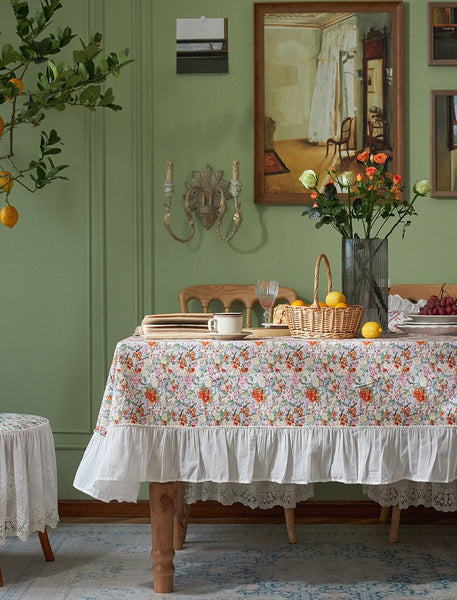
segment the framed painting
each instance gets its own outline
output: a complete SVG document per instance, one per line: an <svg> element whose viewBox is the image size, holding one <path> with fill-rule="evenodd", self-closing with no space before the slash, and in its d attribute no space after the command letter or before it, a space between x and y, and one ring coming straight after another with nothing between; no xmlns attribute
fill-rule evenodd
<svg viewBox="0 0 457 600"><path fill-rule="evenodd" d="M259 204L301 204L309 200L309 194L299 182L299 176L305 169L312 169L318 174L320 188L329 180L328 170L361 172L363 165L357 161L358 153L367 150L371 153L382 152L388 156L387 171L403 172L403 6L401 1L337 1L263 2L254 4L255 108L254 121L255 133L254 180L255 202Z"/></svg>
<svg viewBox="0 0 457 600"><path fill-rule="evenodd" d="M428 5L428 65L457 65L457 2L430 2Z"/></svg>
<svg viewBox="0 0 457 600"><path fill-rule="evenodd" d="M435 197L457 197L457 90L432 90L430 102L431 158L431 180L432 190L431 195Z"/></svg>

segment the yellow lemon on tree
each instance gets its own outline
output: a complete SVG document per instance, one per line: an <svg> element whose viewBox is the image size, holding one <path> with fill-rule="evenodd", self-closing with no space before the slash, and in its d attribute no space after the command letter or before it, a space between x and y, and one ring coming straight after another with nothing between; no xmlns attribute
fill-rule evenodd
<svg viewBox="0 0 457 600"><path fill-rule="evenodd" d="M21 93L22 93L24 86L23 81L17 78L13 78L9 80L9 83L13 83L18 90L19 95Z"/></svg>
<svg viewBox="0 0 457 600"><path fill-rule="evenodd" d="M306 304L303 300L299 299L297 299L291 303L291 306L306 306Z"/></svg>
<svg viewBox="0 0 457 600"><path fill-rule="evenodd" d="M372 321L370 322L366 322L363 326L361 330L362 336L368 339L378 338L382 333L382 328L380 324L376 322Z"/></svg>
<svg viewBox="0 0 457 600"><path fill-rule="evenodd" d="M14 179L11 173L7 171L4 171L0 172L0 192L4 192L8 195L10 193L14 185Z"/></svg>
<svg viewBox="0 0 457 600"><path fill-rule="evenodd" d="M5 125L4 121L2 117L0 117L0 138L3 134L5 129Z"/></svg>
<svg viewBox="0 0 457 600"><path fill-rule="evenodd" d="M340 292L336 291L333 291L328 293L325 299L325 303L330 307L334 307L338 304L342 303L346 303L346 297Z"/></svg>
<svg viewBox="0 0 457 600"><path fill-rule="evenodd" d="M17 223L18 219L18 213L17 209L13 206L8 204L1 209L0 214L0 221L5 225L11 228Z"/></svg>

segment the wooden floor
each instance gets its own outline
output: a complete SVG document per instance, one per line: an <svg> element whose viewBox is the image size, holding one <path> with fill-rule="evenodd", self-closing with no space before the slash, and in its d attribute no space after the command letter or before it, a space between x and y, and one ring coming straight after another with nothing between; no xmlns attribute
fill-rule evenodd
<svg viewBox="0 0 457 600"><path fill-rule="evenodd" d="M328 178L325 174L326 169L333 167L337 168L340 172L351 170L356 174L361 171L361 163L357 162L356 156L358 152L354 150L349 150L349 159L345 149L342 154L342 162L339 158L338 150L334 153L334 145L329 149L329 153L326 158L326 145L315 145L301 139L293 139L289 140L274 141L274 148L278 155L289 170L289 173L271 175L265 176L265 191L275 193L303 193L303 187L298 178L305 169L312 169L317 173L321 173L320 181L322 185Z"/></svg>

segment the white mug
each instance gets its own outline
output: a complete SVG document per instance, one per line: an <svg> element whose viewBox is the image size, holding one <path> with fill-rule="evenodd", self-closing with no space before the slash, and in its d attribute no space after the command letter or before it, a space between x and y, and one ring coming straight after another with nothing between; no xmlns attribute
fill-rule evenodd
<svg viewBox="0 0 457 600"><path fill-rule="evenodd" d="M208 329L212 332L221 335L233 335L240 334L242 330L242 313L214 313L213 318L208 321Z"/></svg>

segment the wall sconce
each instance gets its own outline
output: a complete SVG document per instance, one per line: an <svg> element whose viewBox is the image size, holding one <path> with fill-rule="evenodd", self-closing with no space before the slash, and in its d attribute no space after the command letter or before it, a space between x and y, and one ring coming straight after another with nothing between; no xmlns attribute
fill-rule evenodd
<svg viewBox="0 0 457 600"><path fill-rule="evenodd" d="M388 85L392 85L393 74L393 70L392 67L387 67L386 70L386 74Z"/></svg>
<svg viewBox="0 0 457 600"><path fill-rule="evenodd" d="M184 212L186 213L190 229L189 237L181 238L174 234L171 229L171 202L175 189L173 178L173 162L167 162L167 173L164 185L164 192L166 199L164 217L164 225L169 234L176 240L182 242L189 242L195 234L195 226L193 216L193 212L206 229L210 229L217 219L216 235L220 241L227 242L233 238L242 223L242 215L240 209L239 197L241 192L241 183L239 179L239 161L232 161L232 178L230 182L223 179L223 170L214 171L208 164L203 171L192 171L192 181L185 183L187 190L184 196ZM221 228L224 216L227 210L227 201L234 199L234 209L232 230L225 239L221 234Z"/></svg>

